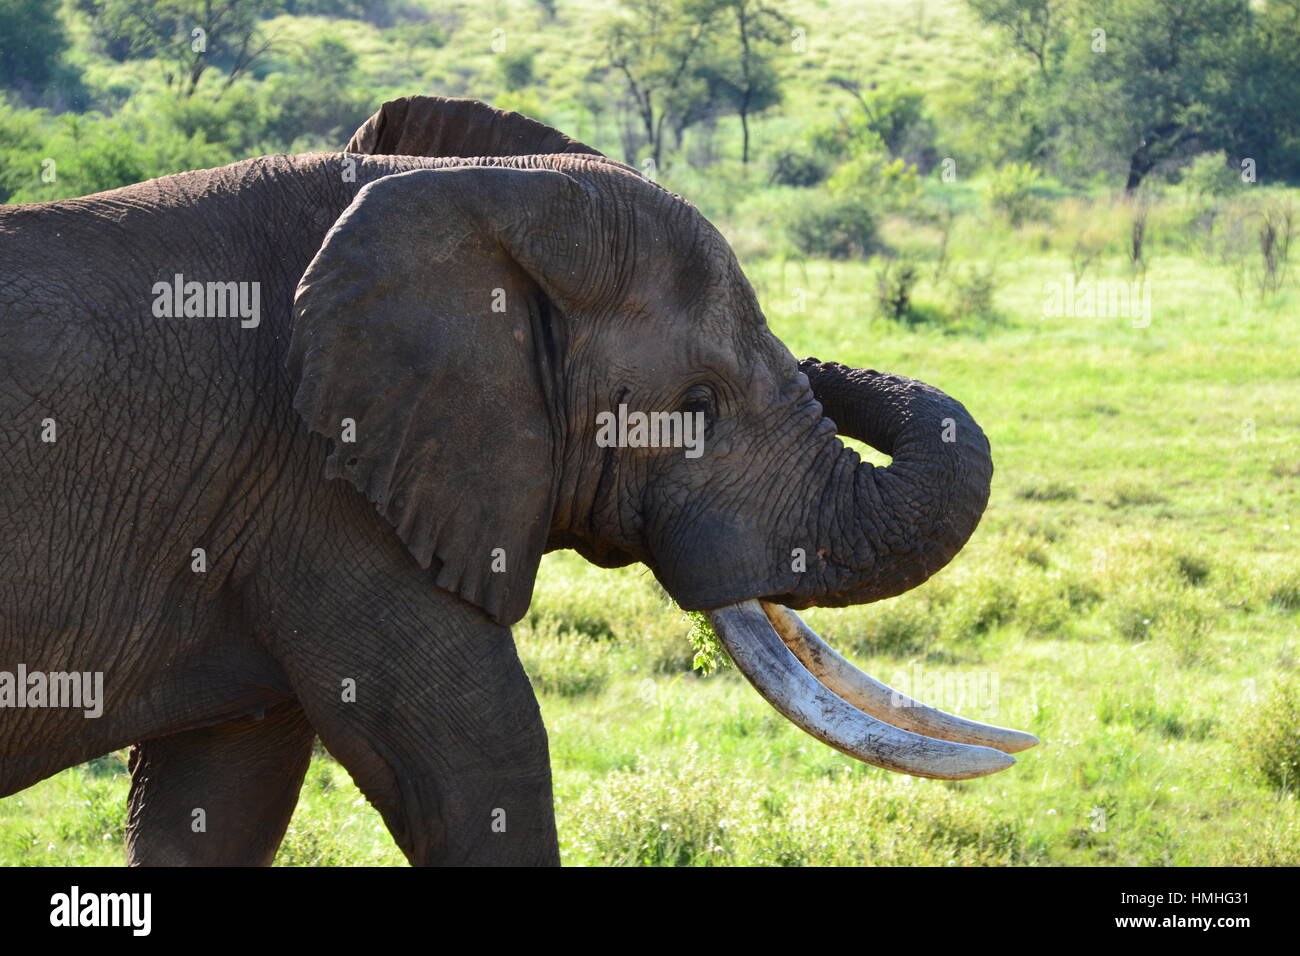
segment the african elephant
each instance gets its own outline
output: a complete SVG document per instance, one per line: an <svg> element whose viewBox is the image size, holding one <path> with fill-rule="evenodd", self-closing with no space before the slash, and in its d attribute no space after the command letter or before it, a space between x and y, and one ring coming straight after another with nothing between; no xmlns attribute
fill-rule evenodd
<svg viewBox="0 0 1300 956"><path fill-rule="evenodd" d="M992 477L988 442L960 403L912 379L794 357L773 334L727 243L694 207L628 168L540 124L469 101L414 98L384 105L342 153L264 157L70 200L0 210L0 418L6 467L0 515L0 797L80 762L131 745L128 856L132 864L263 864L271 862L292 813L317 734L378 810L413 864L558 863L547 737L509 629L526 612L542 553L570 547L602 567L644 562L682 608L706 611L741 671L778 710L823 741L869 763L922 776L963 779L1003 769L1034 737L952 717L895 696L825 646L792 609L871 602L915 587L948 562L977 527ZM854 436L894 456L887 469L862 462L836 435ZM617 414L628 431L599 438ZM667 441L646 440L647 418Z"/></svg>

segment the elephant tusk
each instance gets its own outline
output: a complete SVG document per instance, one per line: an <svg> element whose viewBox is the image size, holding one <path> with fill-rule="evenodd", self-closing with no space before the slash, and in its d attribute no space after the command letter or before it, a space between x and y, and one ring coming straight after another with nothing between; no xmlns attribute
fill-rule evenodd
<svg viewBox="0 0 1300 956"><path fill-rule="evenodd" d="M932 708L894 690L861 671L822 640L795 611L778 604L762 601L762 606L770 623L787 647L812 674L834 693L863 712L902 729L949 741L995 748L1006 753L1015 753L1039 744L1038 738L1028 733L969 720Z"/></svg>
<svg viewBox="0 0 1300 956"><path fill-rule="evenodd" d="M834 693L803 666L778 635L758 601L753 599L707 612L715 631L739 670L774 708L811 736L848 755L878 767L922 777L942 779L966 779L987 775L1014 765L1015 759L1000 750L936 739L904 730L864 713Z"/></svg>

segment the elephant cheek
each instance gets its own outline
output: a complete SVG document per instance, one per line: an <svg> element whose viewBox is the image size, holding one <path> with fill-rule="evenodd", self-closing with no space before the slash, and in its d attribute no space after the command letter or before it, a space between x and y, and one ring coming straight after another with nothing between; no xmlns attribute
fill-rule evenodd
<svg viewBox="0 0 1300 956"><path fill-rule="evenodd" d="M664 536L662 548L654 549L654 570L661 583L677 603L686 610L705 610L771 593L779 593L794 587L793 574L782 572L781 562L766 543L767 534L740 516L711 515L683 520L672 533Z"/></svg>

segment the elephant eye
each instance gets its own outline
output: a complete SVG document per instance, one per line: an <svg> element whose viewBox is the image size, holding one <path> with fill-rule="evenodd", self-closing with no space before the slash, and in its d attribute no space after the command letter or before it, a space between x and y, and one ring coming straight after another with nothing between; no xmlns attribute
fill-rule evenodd
<svg viewBox="0 0 1300 956"><path fill-rule="evenodd" d="M681 411L688 414L703 413L707 421L711 421L714 417L715 411L712 389L705 385L698 385L693 387L688 391L681 404Z"/></svg>

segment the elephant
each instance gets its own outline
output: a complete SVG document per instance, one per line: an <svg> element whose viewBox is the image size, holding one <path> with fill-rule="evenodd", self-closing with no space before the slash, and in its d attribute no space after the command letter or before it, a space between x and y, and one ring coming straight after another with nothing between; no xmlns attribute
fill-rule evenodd
<svg viewBox="0 0 1300 956"><path fill-rule="evenodd" d="M919 776L961 780L1005 769L1036 737L932 711L866 676L806 627L797 610L878 601L922 584L964 546L986 507L992 472L989 442L963 405L912 378L794 356L771 331L730 246L694 206L625 165L536 121L473 101L414 96L384 104L340 153L265 156L68 200L0 210L0 419L6 468L0 511L0 797L95 757L130 746L127 860L130 865L269 865L284 835L317 737L353 778L412 865L548 865L560 862L546 730L510 632L527 610L543 553L570 548L602 568L642 562L682 609L705 612L740 671L779 712L821 741L869 764ZM864 462L840 437L857 438L893 457L887 468Z"/></svg>

